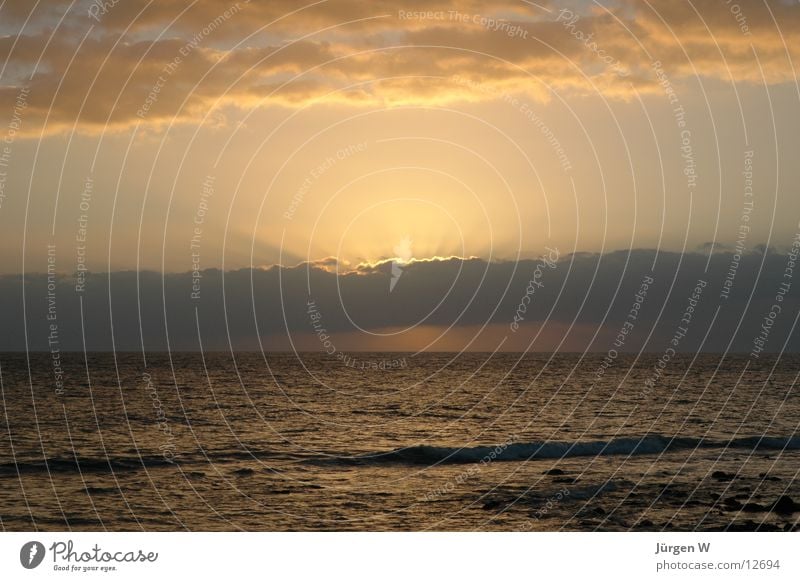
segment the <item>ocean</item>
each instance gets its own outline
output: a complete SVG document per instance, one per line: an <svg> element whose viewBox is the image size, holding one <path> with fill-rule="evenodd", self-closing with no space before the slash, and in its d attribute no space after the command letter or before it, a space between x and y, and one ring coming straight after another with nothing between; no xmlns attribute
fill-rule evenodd
<svg viewBox="0 0 800 581"><path fill-rule="evenodd" d="M0 353L2 408L0 432L0 524L3 530L214 531L469 531L794 530L800 518L800 406L796 386L800 365L799 356L678 355L667 361L657 355L445 353L354 353L344 356L304 353L92 353L88 354Z"/></svg>

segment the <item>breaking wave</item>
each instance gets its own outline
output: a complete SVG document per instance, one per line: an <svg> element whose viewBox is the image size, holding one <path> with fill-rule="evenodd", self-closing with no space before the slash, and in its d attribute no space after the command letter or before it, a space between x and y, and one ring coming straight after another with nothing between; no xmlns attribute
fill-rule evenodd
<svg viewBox="0 0 800 581"><path fill-rule="evenodd" d="M800 437L745 437L726 440L719 440L685 437L672 437L661 435L648 435L641 437L616 438L605 441L557 441L526 443L513 443L505 445L469 447L451 447L417 446L397 449L386 453L360 456L355 460L379 462L398 462L420 464L459 463L473 463L493 461L520 461L542 459L555 459L585 456L636 455L654 455L681 450L708 449L767 450L800 450Z"/></svg>

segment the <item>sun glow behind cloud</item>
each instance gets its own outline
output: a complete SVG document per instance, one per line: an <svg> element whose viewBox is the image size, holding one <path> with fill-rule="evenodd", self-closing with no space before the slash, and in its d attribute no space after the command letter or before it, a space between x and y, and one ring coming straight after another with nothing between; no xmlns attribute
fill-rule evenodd
<svg viewBox="0 0 800 581"><path fill-rule="evenodd" d="M112 230L95 228L87 253L93 270L148 267L184 271L204 178L214 173L216 190L203 221L203 265L228 268L290 264L335 256L344 264L374 263L393 257L393 246L408 235L414 242L414 257L479 256L489 259L536 255L546 243L568 250L607 250L632 246L694 248L716 238L729 243L735 236L737 206L726 201L739 190L744 141L758 152L759 167L781 166L780 179L761 171L757 187L766 192L800 183L796 164L780 162L797 148L795 62L800 62L799 5L780 2L747 5L746 22L712 0L691 3L696 12L664 0L645 4L623 0L603 5L574 3L568 10L542 1L541 8L518 2L406 2L401 15L395 2L325 2L306 8L284 0L238 6L218 0L194 4L133 0L115 5L96 19L60 0L33 10L30 2L5 2L0 53L7 61L0 90L0 108L12 112L22 86L31 88L14 146L15 174L8 177L7 191L31 191L31 216L25 221L24 195L9 198L3 206L9 237L39 247L52 236L62 247L72 244L83 184L91 174L99 194L92 207L92 223L115 224ZM664 78L687 112L695 161L704 168L698 193L687 191L678 130ZM754 237L763 243L771 231L790 232L797 199L773 196L775 204L753 217ZM34 165L37 158L64 159L64 172L45 171ZM0 262L3 272L20 270L18 247ZM774 129L766 110L785 121ZM658 60L665 77L654 74L653 61ZM60 191L57 204L48 193Z"/></svg>

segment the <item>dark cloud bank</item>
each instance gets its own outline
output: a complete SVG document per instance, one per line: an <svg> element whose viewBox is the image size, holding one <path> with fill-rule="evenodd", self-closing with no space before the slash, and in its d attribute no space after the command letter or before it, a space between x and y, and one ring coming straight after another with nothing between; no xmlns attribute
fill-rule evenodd
<svg viewBox="0 0 800 581"><path fill-rule="evenodd" d="M418 262L405 266L394 289L390 293L391 263L340 275L309 265L259 270L202 271L199 298L192 298L193 273L171 274L123 272L88 274L83 293L76 293L74 278L60 275L49 291L47 274L0 276L0 351L16 351L28 349L48 352L53 323L60 351L83 350L82 325L87 350L165 350L197 350L201 346L208 350L227 350L230 344L236 349L257 349L260 335L266 349L287 349L287 329L302 347L320 349L307 305L313 299L320 325L329 336L363 336L364 348L380 350L384 344L356 327L370 331L401 328L418 323L433 327L450 326L468 333L488 322L499 337L505 333L514 340L509 345L527 344L544 323L543 337L532 349L550 351L567 332L566 346L605 352L628 320L632 321L619 352L644 349L662 353L679 328L699 279L706 283L686 333L679 343L677 351L752 351L755 339L766 337L764 351L799 350L800 342L792 330L797 318L800 281L792 281L790 255L749 253L737 260L731 253L683 254L638 250L631 252L561 256L555 269L535 259L512 262L487 262L479 259ZM538 281L516 333L510 328L532 278ZM634 322L629 315L647 277L653 277ZM727 280L730 286L728 298L721 296ZM739 264L732 278L731 265ZM55 306L49 293L54 288Z"/></svg>

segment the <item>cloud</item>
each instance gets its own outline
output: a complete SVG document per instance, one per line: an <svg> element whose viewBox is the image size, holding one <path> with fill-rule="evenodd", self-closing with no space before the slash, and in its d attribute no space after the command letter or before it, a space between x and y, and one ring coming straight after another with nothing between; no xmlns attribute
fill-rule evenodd
<svg viewBox="0 0 800 581"><path fill-rule="evenodd" d="M676 77L710 77L725 81L773 84L796 81L796 72L793 63L798 62L800 33L800 5L776 0L766 1L718 2L714 0L697 0L685 3L666 0L659 0L643 3L625 0L624 5L635 14L629 22L636 38L641 39L654 60L662 61L670 74Z"/></svg>
<svg viewBox="0 0 800 581"><path fill-rule="evenodd" d="M777 1L729 4L708 0L687 4L661 0L645 3L624 0L607 10L599 9L567 15L551 7L549 12L516 2L494 3L489 11L481 2L403 2L403 13L424 12L422 17L401 16L396 2L319 2L302 9L287 0L260 3L197 2L187 10L186 2L132 0L114 4L95 20L87 15L89 3L80 4L59 21L69 4L54 1L28 15L27 3L6 3L0 11L11 34L0 39L0 58L8 62L0 92L0 107L8 109L22 84L31 86L31 102L24 129L31 135L72 130L97 131L128 128L135 124L196 123L213 107L296 106L327 102L366 106L446 103L495 99L505 93L524 93L545 101L556 91L566 96L599 93L612 99L630 99L637 93L660 93L652 62L658 60L672 83L696 77L738 82L778 84L795 80L794 62L800 62L800 6ZM456 74L470 83L457 82Z"/></svg>
<svg viewBox="0 0 800 581"><path fill-rule="evenodd" d="M201 341L206 350L249 349L271 349L321 350L320 329L340 349L381 350L450 349L471 345L472 349L594 350L604 352L610 349L663 351L681 327L688 329L676 350L751 351L771 312L778 312L769 325L765 351L800 350L800 336L791 333L800 306L795 292L781 295L788 259L784 254L745 253L739 261L731 252L678 254L648 250L599 254L561 256L556 265L537 260L489 263L481 259L414 261L404 265L403 275L390 293L391 263L337 273L335 259L289 267L176 274L122 272L89 274L83 294L75 293L75 279L61 276L54 288L55 309L50 308L47 275L0 276L0 351L23 350L26 335L31 350L48 350L52 323L57 326L58 349L82 351L82 327L88 350L108 350L112 344L119 350L200 349ZM26 297L27 334L23 323L22 292ZM629 327L622 345L617 343L622 327ZM81 299L86 320L80 321ZM700 296L692 299L702 282ZM696 301L686 322L692 300Z"/></svg>
<svg viewBox="0 0 800 581"><path fill-rule="evenodd" d="M309 31L349 23L361 32L365 29L373 31L397 27L396 19L399 13L433 13L443 11L457 11L469 14L487 12L486 3L478 0L404 0L401 5L391 0L376 0L365 5L361 0L349 0L297 2L293 0L271 0L267 2L256 2L220 0L205 0L195 3L187 11L187 3L181 0L160 0L154 3L147 0L127 0L117 4L100 17L103 27L113 30L122 30L132 25L135 30L159 29L167 22L175 21L174 28L185 33L190 33L216 19L227 10L236 9L246 10L247 18L238 20L226 32L235 39L262 29L269 24L269 30L289 31L295 34L300 30ZM491 11L517 14L529 12L519 2L501 0L492 4ZM421 20L411 18L402 20L409 26L416 26Z"/></svg>

